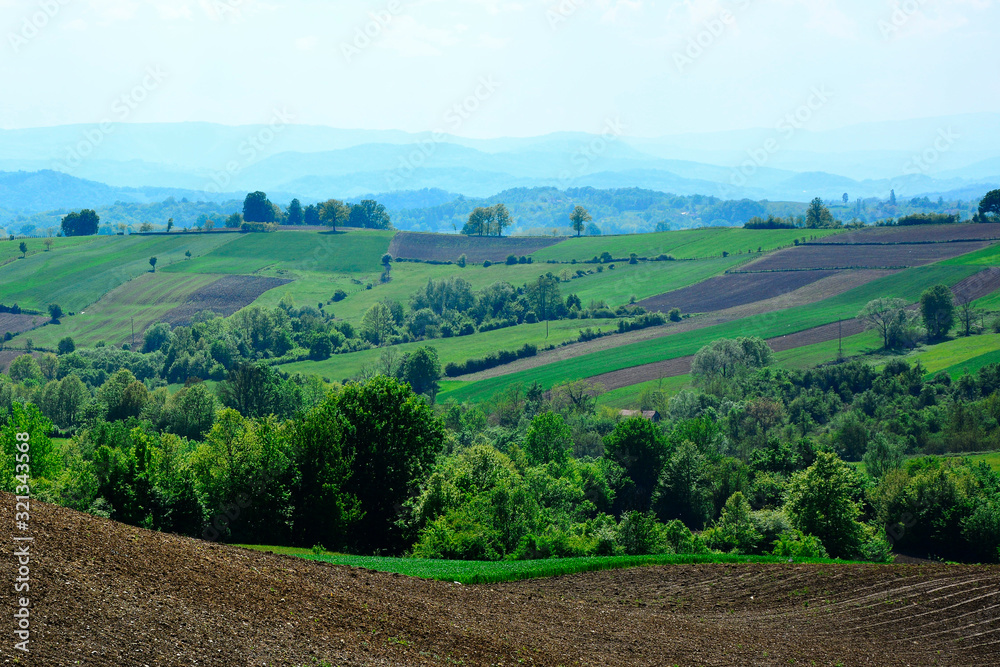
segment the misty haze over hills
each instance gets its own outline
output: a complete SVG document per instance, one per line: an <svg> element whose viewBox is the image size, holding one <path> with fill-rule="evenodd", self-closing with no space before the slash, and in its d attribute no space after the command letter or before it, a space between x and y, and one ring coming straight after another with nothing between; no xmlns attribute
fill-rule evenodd
<svg viewBox="0 0 1000 667"><path fill-rule="evenodd" d="M644 138L628 136L627 124L610 118L601 134L565 132L526 138L471 139L440 133L340 129L288 124L278 112L269 125L228 126L206 123L72 125L0 131L0 172L53 170L62 174L6 174L0 181L0 208L7 214L31 214L58 208L89 207L124 202L155 202L170 197L219 202L242 198L247 191L264 190L279 204L298 196L304 204L329 198L357 199L372 194L391 201L390 209L430 208L458 197L487 198L513 188L640 188L681 195L706 195L720 198L804 202L818 196L828 200L887 197L891 188L901 197L926 196L948 200L974 200L1000 184L1000 114L975 114L894 122L871 123L820 132L807 131L794 116L779 120L773 128Z"/></svg>

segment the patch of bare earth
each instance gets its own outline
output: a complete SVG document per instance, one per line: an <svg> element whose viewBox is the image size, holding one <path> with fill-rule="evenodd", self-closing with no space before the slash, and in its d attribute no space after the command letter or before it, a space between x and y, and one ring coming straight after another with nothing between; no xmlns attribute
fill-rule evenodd
<svg viewBox="0 0 1000 667"><path fill-rule="evenodd" d="M163 321L175 326L189 324L197 313L204 311L210 311L222 316L228 316L249 305L261 295L274 288L292 281L278 278L238 275L228 275L192 292L185 303L171 310L164 315Z"/></svg>
<svg viewBox="0 0 1000 667"><path fill-rule="evenodd" d="M877 227L837 234L810 241L808 245L821 244L913 243L941 243L967 241L1000 239L1000 223L993 223L967 224L929 225L921 225L897 227Z"/></svg>
<svg viewBox="0 0 1000 667"><path fill-rule="evenodd" d="M8 332L14 335L25 332L44 325L50 319L46 316L40 315L0 313L0 337Z"/></svg>
<svg viewBox="0 0 1000 667"><path fill-rule="evenodd" d="M777 251L737 269L732 273L762 271L789 271L827 269L880 268L915 267L955 257L987 247L991 241L971 242L873 245L863 244L844 245L832 244L803 245Z"/></svg>
<svg viewBox="0 0 1000 667"><path fill-rule="evenodd" d="M250 665L410 665L723 665L840 664L853 665L994 664L999 619L1000 571L997 567L941 566L684 565L601 572L504 584L463 586L324 564L149 532L36 502L31 518L31 654L21 656L13 650L14 618L6 614L7 640L0 644L0 661L31 666L84 665L126 667L192 665L228 667ZM0 538L11 545L14 497L1 494ZM10 555L0 560L0 577L13 582L17 560Z"/></svg>

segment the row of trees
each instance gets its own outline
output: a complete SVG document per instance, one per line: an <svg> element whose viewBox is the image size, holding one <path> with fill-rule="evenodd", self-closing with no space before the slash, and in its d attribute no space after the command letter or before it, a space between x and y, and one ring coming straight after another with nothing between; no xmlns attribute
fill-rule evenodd
<svg viewBox="0 0 1000 667"><path fill-rule="evenodd" d="M263 542L445 557L496 559L596 554L724 551L885 559L891 542L910 553L964 559L1000 559L1000 478L987 468L936 459L903 460L905 454L1000 447L1000 365L989 366L955 381L897 361L878 371L860 361L797 372L770 368L771 350L759 339L718 340L697 353L692 368L695 387L668 399L652 389L642 394L641 408L660 410L663 422L619 418L596 407L597 388L580 381L551 388L513 386L482 405L446 404L435 411L403 383L430 394L439 369L435 352L425 347L405 360L386 358L386 369L342 388L282 377L264 364L236 364L214 392L197 382L171 395L164 388L150 391L140 377L154 374L154 368L116 371L93 390L68 353L56 361L20 356L0 385L0 424L38 434L40 497L138 525L243 542ZM57 446L45 441L53 419L79 423L76 437ZM10 482L8 458L0 459L0 484ZM864 468L848 467L842 460L864 460Z"/></svg>
<svg viewBox="0 0 1000 667"><path fill-rule="evenodd" d="M961 333L966 336L970 335L980 326L986 314L974 307L972 298L965 294L957 299L950 288L945 285L936 285L926 290L921 294L918 311L910 309L905 299L896 298L880 298L870 301L856 316L865 324L866 328L876 330L881 337L885 349L914 346L925 331L928 341L936 342L945 338L957 324L961 327ZM923 332L919 329L922 324Z"/></svg>
<svg viewBox="0 0 1000 667"><path fill-rule="evenodd" d="M339 200L333 199L314 205L303 207L298 199L293 199L286 211L271 202L265 192L257 191L248 194L244 201L242 216L242 221L250 223L273 223L293 225L324 225L330 227L335 231L338 226L348 226L375 229L392 229L389 213L383 205L373 200L363 200L356 204L349 204Z"/></svg>

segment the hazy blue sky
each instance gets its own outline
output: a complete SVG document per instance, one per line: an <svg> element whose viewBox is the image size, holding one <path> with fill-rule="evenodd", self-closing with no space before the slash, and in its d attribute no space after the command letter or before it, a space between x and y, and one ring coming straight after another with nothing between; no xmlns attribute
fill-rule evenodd
<svg viewBox="0 0 1000 667"><path fill-rule="evenodd" d="M610 119L619 119L626 134L643 136L776 125L780 118L811 101L816 108L810 125L817 130L859 122L1000 110L999 0L657 0L377 0L0 0L0 27L2 32L0 123L5 128L101 121L208 121L232 124L269 122L277 111L288 112L296 122L348 128L442 130L475 137L535 135L558 130L602 131Z"/></svg>

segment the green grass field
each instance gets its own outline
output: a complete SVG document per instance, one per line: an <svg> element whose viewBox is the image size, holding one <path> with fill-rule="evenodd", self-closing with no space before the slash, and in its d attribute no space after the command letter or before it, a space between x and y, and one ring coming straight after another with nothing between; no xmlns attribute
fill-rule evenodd
<svg viewBox="0 0 1000 667"><path fill-rule="evenodd" d="M3 286L3 301L16 302L22 307L44 311L49 303L57 303L67 312L83 310L112 290L130 280L150 271L149 257L158 257L157 270L169 270L170 264L185 263L185 250L198 257L240 237L229 234L177 234L168 236L113 236L89 237L91 241L48 252L40 252L0 267L0 282Z"/></svg>
<svg viewBox="0 0 1000 667"><path fill-rule="evenodd" d="M853 317L871 299L881 296L900 297L912 302L928 287L940 283L953 284L975 273L979 267L931 265L907 270L882 278L829 299L814 304L751 317L699 330L682 333L589 354L530 370L530 379L548 388L561 382L579 379L634 366L694 354L703 346L719 338L755 335L764 338L785 335L845 318ZM510 385L525 382L528 378L522 374L511 374L474 383L467 383L439 393L439 400L453 398L458 401L482 401Z"/></svg>
<svg viewBox="0 0 1000 667"><path fill-rule="evenodd" d="M23 239L28 247L27 258L32 258L35 254L50 252L54 254L84 245L103 237L91 236L82 237L54 237L48 240L52 242L51 250L46 251L45 240L41 238ZM19 247L21 239L12 241L0 237L0 266L12 261L17 260L22 256Z"/></svg>
<svg viewBox="0 0 1000 667"><path fill-rule="evenodd" d="M398 355L415 351L418 347L431 346L437 351L442 367L450 362L461 363L471 358L481 358L492 352L500 350L516 350L528 342L539 347L578 339L580 329L588 327L605 330L617 330L617 319L597 320L563 320L550 322L548 339L545 322L527 324L466 336L428 340L346 354L334 355L323 361L304 361L280 365L281 371L318 374L335 382L354 376L365 366L375 363L387 348Z"/></svg>
<svg viewBox="0 0 1000 667"><path fill-rule="evenodd" d="M237 545L246 548L298 557L321 562L421 578L460 583L464 585L495 583L545 577L561 576L584 572L647 566L663 566L681 564L714 563L788 563L788 558L765 556L739 556L727 554L589 557L520 561L483 562L428 559L356 556L325 553L318 556L308 549L243 545ZM830 559L795 559L800 563L845 564L849 562Z"/></svg>
<svg viewBox="0 0 1000 667"><path fill-rule="evenodd" d="M956 337L939 343L921 346L903 357L912 363L919 361L930 375L941 371L948 372L953 378L963 374L966 367L973 373L986 364L1000 362L1000 334L988 333L967 337Z"/></svg>
<svg viewBox="0 0 1000 667"><path fill-rule="evenodd" d="M565 262L573 260L586 261L607 251L617 258L627 257L633 252L640 256L653 258L661 254L668 254L680 259L720 257L724 250L732 255L739 253L756 252L760 248L765 251L793 245L795 239L825 237L839 232L839 230L750 230L734 227L714 227L708 228L632 235L598 236L572 238L533 253L535 261L555 260Z"/></svg>
<svg viewBox="0 0 1000 667"><path fill-rule="evenodd" d="M641 405L641 399L644 393L658 391L662 392L669 397L688 387L691 382L691 375L683 375L644 382L613 390L604 393L598 397L598 405L614 409L639 409Z"/></svg>
<svg viewBox="0 0 1000 667"><path fill-rule="evenodd" d="M233 240L194 260L173 266L168 271L210 273L254 274L268 267L279 266L286 270L353 272L368 272L379 269L381 256L387 251L393 232L373 230L352 230L348 232L282 232L278 233L229 235Z"/></svg>

